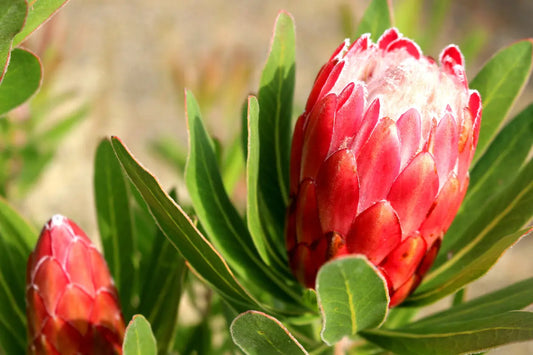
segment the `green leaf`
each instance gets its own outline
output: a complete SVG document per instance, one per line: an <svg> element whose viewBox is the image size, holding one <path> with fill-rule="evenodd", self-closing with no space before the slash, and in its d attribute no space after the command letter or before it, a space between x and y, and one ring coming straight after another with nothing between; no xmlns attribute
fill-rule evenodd
<svg viewBox="0 0 533 355"><path fill-rule="evenodd" d="M0 2L0 83L1 83L9 63L13 39L17 33L21 30L24 25L27 12L27 1L23 0L11 0L9 1L4 1Z"/></svg>
<svg viewBox="0 0 533 355"><path fill-rule="evenodd" d="M241 138L237 137L227 148L223 150L222 160L220 165L221 171L221 176L226 193L231 196L233 194L238 183L243 176L244 168L244 163L241 142Z"/></svg>
<svg viewBox="0 0 533 355"><path fill-rule="evenodd" d="M0 86L0 115L14 108L28 100L37 90L41 83L42 68L39 58L29 51L17 48L12 51L9 67Z"/></svg>
<svg viewBox="0 0 533 355"><path fill-rule="evenodd" d="M441 355L465 353L474 353L513 342L531 340L533 339L533 313L516 311L460 321L443 322L434 325L413 329L398 329L394 330L384 329L363 331L360 336L386 349L399 354L436 354Z"/></svg>
<svg viewBox="0 0 533 355"><path fill-rule="evenodd" d="M123 355L157 355L157 350L156 341L149 322L141 315L134 315L133 318L127 326L124 338L123 349Z"/></svg>
<svg viewBox="0 0 533 355"><path fill-rule="evenodd" d="M117 137L113 137L111 142L117 156L127 174L142 196L157 224L173 246L186 258L192 268L208 282L229 302L238 309L262 308L241 285L233 275L225 261L199 231L180 206L175 203L161 187L155 177L141 166L132 156Z"/></svg>
<svg viewBox="0 0 533 355"><path fill-rule="evenodd" d="M469 320L523 309L533 303L533 277L514 284L505 288L463 303L433 315L424 318L408 325L404 328L421 328L437 325L446 322L468 321Z"/></svg>
<svg viewBox="0 0 533 355"><path fill-rule="evenodd" d="M257 99L251 95L248 100L248 132L247 137L248 137L246 170L247 188L247 225L256 249L264 262L268 265L277 267L278 270L287 271L286 263L279 255L275 246L276 240L269 239L270 235L267 227L263 225L261 199L259 195L260 188L259 175L260 146L259 141L259 108Z"/></svg>
<svg viewBox="0 0 533 355"><path fill-rule="evenodd" d="M0 316L0 354L3 350L7 354L14 354L25 353L27 345L26 334L25 297L26 288L25 273L27 260L37 240L38 232L13 209L4 199L0 198Z"/></svg>
<svg viewBox="0 0 533 355"><path fill-rule="evenodd" d="M133 261L135 248L135 241L132 229L132 214L130 210L130 199L129 186L122 170L121 166L114 153L110 142L104 138L99 145L96 152L94 171L94 187L98 226L105 256L112 275L118 288L124 315L128 320L133 314L132 298L136 291L133 286L138 284L134 280L137 276L136 269Z"/></svg>
<svg viewBox="0 0 533 355"><path fill-rule="evenodd" d="M481 127L476 152L472 164L474 164L483 154L504 121L512 105L522 90L530 75L532 66L533 42L529 40L522 40L500 51L494 56L490 60L480 71L470 83L470 88L478 90L481 96L483 105L483 114L481 122Z"/></svg>
<svg viewBox="0 0 533 355"><path fill-rule="evenodd" d="M284 228L285 212L289 197L288 189L289 175L289 165L292 125L292 111L295 77L295 31L292 17L288 13L281 11L277 18L268 59L262 73L258 98L260 108L258 125L259 129L259 197L263 218L263 225L268 227L269 238L274 241L280 255L285 256Z"/></svg>
<svg viewBox="0 0 533 355"><path fill-rule="evenodd" d="M291 291L284 279L277 276L262 262L255 248L245 224L226 194L217 164L216 157L212 143L202 123L198 106L191 92L186 92L186 101L187 120L189 129L189 156L187 162L185 177L187 187L195 210L202 225L205 229L210 240L237 273L256 286L269 292L284 300L292 293L293 299L299 300L301 295Z"/></svg>
<svg viewBox="0 0 533 355"><path fill-rule="evenodd" d="M255 311L249 311L239 315L232 323L230 329L233 340L240 348L245 353L251 355L255 354L259 355L268 354L307 354L307 352L281 322L274 318L264 313Z"/></svg>
<svg viewBox="0 0 533 355"><path fill-rule="evenodd" d="M147 264L144 270L145 272L144 282L140 298L139 312L145 315L153 326L153 331L158 343L159 352L165 354L169 352L172 339L178 320L178 310L183 289L183 283L187 269L184 258L175 252L170 243L159 230L153 241L153 248Z"/></svg>
<svg viewBox="0 0 533 355"><path fill-rule="evenodd" d="M21 32L16 35L13 41L14 46L20 44L23 40L44 23L57 12L60 8L66 4L68 0L35 0L31 1L31 5L29 8L24 27Z"/></svg>
<svg viewBox="0 0 533 355"><path fill-rule="evenodd" d="M391 11L388 0L373 0L366 10L361 20L357 30L357 38L363 34L370 33L372 37L377 40L384 31L392 26L392 20Z"/></svg>
<svg viewBox="0 0 533 355"><path fill-rule="evenodd" d="M466 246L456 250L452 249L446 254L452 255L450 259L428 273L423 283L405 303L407 305L414 304L418 305L432 302L458 290L468 283L483 275L498 259L503 252L517 241L522 236L532 231L528 228L516 231L530 220L533 207L533 159L522 170L511 184L488 203L483 204L482 212L466 230L464 234L464 238L474 235Z"/></svg>
<svg viewBox="0 0 533 355"><path fill-rule="evenodd" d="M360 330L377 327L384 322L387 314L389 299L386 281L372 264L364 257L359 255L340 258L334 260L323 265L318 272L316 289L319 303L323 317L322 339L329 345L335 344L345 336L353 338Z"/></svg>
<svg viewBox="0 0 533 355"><path fill-rule="evenodd" d="M435 263L436 267L447 260L447 255L455 250L460 250L467 246L477 234L465 234L465 231L484 210L478 207L490 204L491 199L499 194L513 182L517 175L524 167L532 145L533 129L533 105L530 105L504 127L471 172L470 179L470 185L466 196L457 215L443 240L441 251ZM500 207L502 211L509 206L501 203ZM521 213L527 213L528 211L521 211ZM533 212L530 211L530 217Z"/></svg>

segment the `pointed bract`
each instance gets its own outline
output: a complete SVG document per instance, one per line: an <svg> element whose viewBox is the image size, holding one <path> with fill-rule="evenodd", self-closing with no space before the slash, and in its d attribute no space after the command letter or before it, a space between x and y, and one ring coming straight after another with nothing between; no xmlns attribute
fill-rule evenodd
<svg viewBox="0 0 533 355"><path fill-rule="evenodd" d="M29 342L29 354L120 354L125 327L118 300L118 296L105 261L94 245L81 229L66 217L56 215L44 226L34 251L30 256L27 267L27 288L26 295Z"/></svg>

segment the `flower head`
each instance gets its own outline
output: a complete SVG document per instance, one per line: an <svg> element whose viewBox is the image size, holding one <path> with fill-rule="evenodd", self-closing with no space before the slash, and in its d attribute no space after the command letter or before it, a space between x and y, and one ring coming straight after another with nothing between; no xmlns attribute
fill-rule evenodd
<svg viewBox="0 0 533 355"><path fill-rule="evenodd" d="M398 304L417 286L435 258L445 232L453 220L468 186L468 170L477 142L481 117L481 98L477 91L469 90L464 68L464 59L458 47L451 45L442 51L438 62L424 55L414 42L402 36L394 27L384 33L375 44L364 34L351 45L347 41L339 47L318 74L304 111L297 121L292 142L290 184L291 202L287 214L286 241L291 268L299 280L308 287L313 287L318 269L328 260L346 254L363 254L378 267L388 283L392 305Z"/></svg>

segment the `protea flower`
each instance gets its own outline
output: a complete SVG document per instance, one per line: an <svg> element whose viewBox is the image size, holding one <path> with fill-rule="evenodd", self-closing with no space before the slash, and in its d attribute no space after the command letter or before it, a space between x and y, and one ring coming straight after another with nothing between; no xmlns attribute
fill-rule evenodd
<svg viewBox="0 0 533 355"><path fill-rule="evenodd" d="M74 223L65 217L57 215L50 219L43 229L34 251L29 257L27 269L27 289L26 294L29 337L29 352L33 354L114 354L121 353L122 340L124 332L124 325L116 290L104 259L85 233Z"/></svg>
<svg viewBox="0 0 533 355"><path fill-rule="evenodd" d="M481 117L481 99L478 92L468 89L463 57L458 47L450 45L441 52L439 66L432 58L424 56L414 42L402 36L395 28L391 28L374 44L366 34L350 46L347 41L340 46L318 74L304 111L297 121L292 142L290 187L291 201L287 215L286 240L291 268L299 280L308 287L314 287L316 274L321 265L333 258L347 254L364 254L381 272L388 283L392 306L398 304L412 292L431 265L439 249L444 234L451 223L465 194L469 180L468 169L476 147Z"/></svg>

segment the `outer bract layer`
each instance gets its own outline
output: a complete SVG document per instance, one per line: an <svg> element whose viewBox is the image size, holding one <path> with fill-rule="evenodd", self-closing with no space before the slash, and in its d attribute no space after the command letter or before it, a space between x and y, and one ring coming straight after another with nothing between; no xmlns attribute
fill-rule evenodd
<svg viewBox="0 0 533 355"><path fill-rule="evenodd" d="M66 217L56 215L44 226L34 251L29 257L27 271L27 285L26 294L29 337L29 353L34 354L121 354L124 325L116 290L104 259L94 245L82 230Z"/></svg>
<svg viewBox="0 0 533 355"><path fill-rule="evenodd" d="M346 254L363 254L378 267L388 283L392 306L401 302L416 288L437 254L444 234L451 223L465 194L469 180L468 169L476 147L481 117L481 98L477 91L469 90L464 68L463 56L456 46L450 45L441 52L438 65L432 58L424 56L416 44L391 27L373 44L368 35L363 35L350 46L347 41L340 46L318 74L304 112L297 121L292 142L290 187L291 201L287 214L286 241L291 268L299 280L308 287L314 287L317 270L328 260Z"/></svg>

